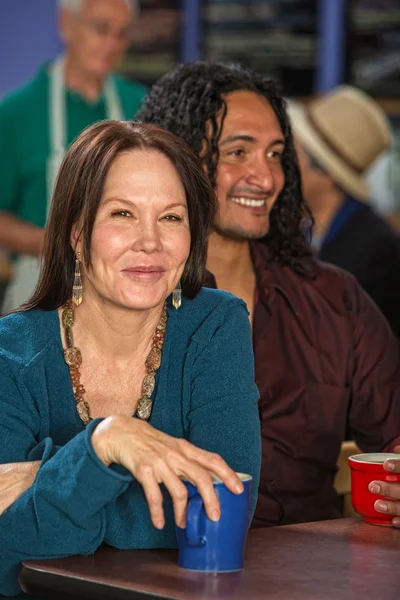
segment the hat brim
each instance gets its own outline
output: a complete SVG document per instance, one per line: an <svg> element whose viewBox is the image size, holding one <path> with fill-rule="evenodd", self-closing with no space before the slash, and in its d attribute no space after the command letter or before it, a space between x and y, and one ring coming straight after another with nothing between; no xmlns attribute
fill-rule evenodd
<svg viewBox="0 0 400 600"><path fill-rule="evenodd" d="M328 146L309 121L306 108L298 102L288 101L288 112L292 127L293 132L295 136L304 148L332 177L346 192L365 202L370 200L370 191L367 182L343 160Z"/></svg>

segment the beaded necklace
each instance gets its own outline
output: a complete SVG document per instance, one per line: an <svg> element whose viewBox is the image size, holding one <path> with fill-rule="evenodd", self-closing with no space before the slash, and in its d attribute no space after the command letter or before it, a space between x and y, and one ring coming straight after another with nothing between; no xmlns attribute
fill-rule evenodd
<svg viewBox="0 0 400 600"><path fill-rule="evenodd" d="M77 410L79 416L86 427L91 420L90 407L88 403L84 398L85 393L85 389L80 380L81 376L80 369L82 362L82 356L79 348L74 346L72 329L74 324L75 314L72 301L68 301L63 307L62 314L62 323L65 334L65 340L66 348L64 352L64 358L69 368ZM149 419L152 411L152 403L151 396L155 386L155 379L156 371L161 367L162 351L166 330L167 319L168 317L165 303L160 320L157 326L153 337L151 349L146 359L145 365L146 369L146 374L143 380L141 396L136 411L135 416L143 420Z"/></svg>

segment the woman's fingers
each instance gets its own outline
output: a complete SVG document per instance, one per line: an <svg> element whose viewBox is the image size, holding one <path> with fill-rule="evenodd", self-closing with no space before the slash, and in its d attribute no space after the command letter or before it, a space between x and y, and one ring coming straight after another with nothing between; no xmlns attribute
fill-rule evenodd
<svg viewBox="0 0 400 600"><path fill-rule="evenodd" d="M213 481L210 472L203 467L193 462L187 460L182 463L180 470L183 477L189 481L196 487L199 494L203 500L206 513L209 519L216 521L220 519L220 504L213 485Z"/></svg>
<svg viewBox="0 0 400 600"><path fill-rule="evenodd" d="M139 482L142 486L144 491L147 503L149 507L151 519L153 524L157 529L163 529L165 522L163 507L163 497L156 477L152 466L144 466L138 470L136 477Z"/></svg>
<svg viewBox="0 0 400 600"><path fill-rule="evenodd" d="M230 491L236 494L242 493L244 489L242 482L236 474L218 454L209 452L198 448L185 440L179 440L180 446L184 455L190 460L194 460L201 466L208 471L211 472L221 479Z"/></svg>
<svg viewBox="0 0 400 600"><path fill-rule="evenodd" d="M215 521L219 519L220 515L220 504L215 492L211 475L209 471L193 460L190 460L184 457L179 449L175 449L169 448L164 454L164 459L157 464L153 462L157 473L157 479L165 485L171 496L174 508L175 521L178 526L183 528L186 527L186 513L188 498L188 492L186 487L180 478L181 477L191 482L197 489L203 500L206 513L210 519Z"/></svg>
<svg viewBox="0 0 400 600"><path fill-rule="evenodd" d="M174 449L170 447L163 454L163 458L158 460L155 459L151 461L151 466L155 471L157 481L162 482L168 490L171 496L174 508L175 521L178 526L184 528L186 525L186 513L188 498L188 492L186 487L179 477L181 477L191 482L197 489L204 502L204 507L207 515L210 519L215 521L219 519L220 515L220 505L214 489L213 482L210 472L195 461L185 458L182 453L178 448Z"/></svg>
<svg viewBox="0 0 400 600"><path fill-rule="evenodd" d="M181 528L186 528L186 514L188 498L188 491L186 487L179 477L170 469L168 465L164 465L162 476L162 481L170 494L173 504L175 520L176 525Z"/></svg>

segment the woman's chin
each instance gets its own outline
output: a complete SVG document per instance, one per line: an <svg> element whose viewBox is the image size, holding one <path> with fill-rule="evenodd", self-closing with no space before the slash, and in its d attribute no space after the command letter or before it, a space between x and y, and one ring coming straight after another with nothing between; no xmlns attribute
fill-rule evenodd
<svg viewBox="0 0 400 600"><path fill-rule="evenodd" d="M166 294L157 293L156 294L154 290L153 293L149 293L132 296L128 295L124 295L117 299L115 299L115 303L127 309L136 310L148 310L160 306L165 302Z"/></svg>

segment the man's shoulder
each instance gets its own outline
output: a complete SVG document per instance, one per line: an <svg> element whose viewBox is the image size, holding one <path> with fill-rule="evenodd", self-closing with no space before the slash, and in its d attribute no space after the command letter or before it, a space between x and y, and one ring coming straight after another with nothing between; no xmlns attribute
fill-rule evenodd
<svg viewBox="0 0 400 600"><path fill-rule="evenodd" d="M0 102L0 116L4 119L19 119L31 114L33 109L37 108L37 103L42 96L47 93L48 85L48 78L43 67L29 82L5 95Z"/></svg>
<svg viewBox="0 0 400 600"><path fill-rule="evenodd" d="M311 279L311 283L314 282L316 286L321 282L324 284L331 286L332 285L341 287L354 286L360 286L353 275L344 269L333 264L316 259L315 259L315 279Z"/></svg>
<svg viewBox="0 0 400 600"><path fill-rule="evenodd" d="M322 285L330 285L346 286L349 281L357 284L354 277L350 273L335 265L319 260L315 255L305 256L297 261L302 263L302 267L301 271L288 264L284 264L272 255L268 248L264 243L258 242L253 243L251 248L257 252L257 260L258 266L270 272L275 283L284 284L285 281L291 281L302 288L308 286L314 287Z"/></svg>
<svg viewBox="0 0 400 600"><path fill-rule="evenodd" d="M35 357L39 355L48 344L55 341L55 335L58 325L57 311L30 310L11 314L0 319L0 353L2 360L23 367L30 363Z"/></svg>
<svg viewBox="0 0 400 600"><path fill-rule="evenodd" d="M329 297L330 301L336 298L343 300L344 294L361 289L360 285L352 274L344 269L333 264L319 260L314 257L311 259L313 267L313 277L305 277L297 273L291 269L292 274L297 280L301 286L308 286L320 292L325 296Z"/></svg>
<svg viewBox="0 0 400 600"><path fill-rule="evenodd" d="M261 255L262 266L269 274L266 280L284 290L291 299L295 299L299 295L310 300L319 297L321 302L327 302L330 306L334 305L342 311L348 306L350 300L358 291L360 287L353 275L338 266L318 260L315 256L307 256L299 260L303 262L301 272L292 266L284 264L272 256L268 249L264 249L261 244L257 244L258 258L257 262L260 268L260 257Z"/></svg>

